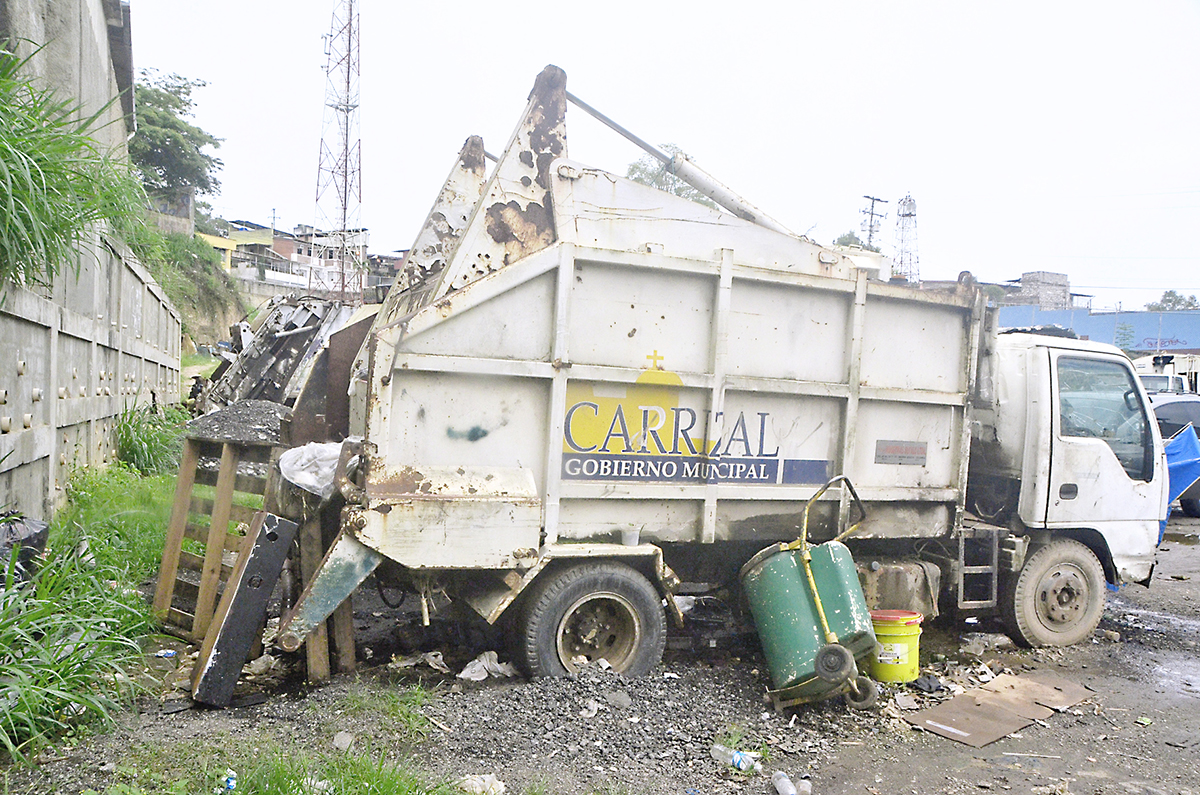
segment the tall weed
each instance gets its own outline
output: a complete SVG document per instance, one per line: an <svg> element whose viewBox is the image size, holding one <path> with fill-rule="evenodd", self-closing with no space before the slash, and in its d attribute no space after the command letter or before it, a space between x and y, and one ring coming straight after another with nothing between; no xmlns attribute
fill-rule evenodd
<svg viewBox="0 0 1200 795"><path fill-rule="evenodd" d="M28 761L29 753L81 723L109 719L110 713L132 695L132 685L122 671L140 659L139 639L151 631L152 623L146 606L138 593L123 586L119 571L97 564L90 558L61 547L51 551L32 582L17 586L10 566L0 596L0 753L18 761Z"/></svg>
<svg viewBox="0 0 1200 795"><path fill-rule="evenodd" d="M0 287L8 280L23 285L50 285L60 268L78 268L78 252L96 246L90 231L94 223L105 222L122 235L144 223L145 193L120 153L104 151L92 136L108 106L91 117L81 112L77 104L38 84L30 75L29 60L0 49Z"/></svg>
<svg viewBox="0 0 1200 795"><path fill-rule="evenodd" d="M182 448L182 438L183 426L189 417L186 413L173 407L165 407L159 410L146 406L132 406L125 408L117 418L114 430L117 458L143 475L151 475L172 471L178 467Z"/></svg>
<svg viewBox="0 0 1200 795"><path fill-rule="evenodd" d="M144 582L156 572L162 555L166 527L169 521L175 478L173 473L144 477L127 465L118 462L104 469L83 468L74 472L67 486L69 504L59 511L51 528L50 547L76 547L82 538L89 538L90 550L100 565L112 569L121 581L133 585Z"/></svg>

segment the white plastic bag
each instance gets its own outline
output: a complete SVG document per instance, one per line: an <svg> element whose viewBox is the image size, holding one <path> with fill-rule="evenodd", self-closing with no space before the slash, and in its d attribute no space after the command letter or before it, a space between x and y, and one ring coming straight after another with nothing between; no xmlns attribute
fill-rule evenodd
<svg viewBox="0 0 1200 795"><path fill-rule="evenodd" d="M300 447L290 449L281 455L279 461L280 470L284 478L297 486L326 500L332 496L335 487L334 476L342 445L336 442L326 443L311 442Z"/></svg>
<svg viewBox="0 0 1200 795"><path fill-rule="evenodd" d="M476 795L503 795L506 790L506 785L493 774L485 774L483 775L471 775L465 776L457 782L459 790Z"/></svg>
<svg viewBox="0 0 1200 795"><path fill-rule="evenodd" d="M467 664L457 677L463 679L474 681L484 681L489 675L506 677L517 676L517 671L511 663L499 663L497 651L486 651Z"/></svg>

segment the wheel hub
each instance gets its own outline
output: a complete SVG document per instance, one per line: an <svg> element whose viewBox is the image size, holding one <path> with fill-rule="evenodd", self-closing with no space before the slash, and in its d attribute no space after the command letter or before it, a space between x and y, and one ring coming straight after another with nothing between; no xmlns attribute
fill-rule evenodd
<svg viewBox="0 0 1200 795"><path fill-rule="evenodd" d="M623 671L632 661L641 638L641 627L634 607L618 593L590 594L578 601L567 610L559 626L557 644L561 663L571 672L578 671L577 657L590 662L603 658L618 672Z"/></svg>
<svg viewBox="0 0 1200 795"><path fill-rule="evenodd" d="M1069 624L1082 618L1088 599L1088 586L1084 573L1071 569L1056 569L1049 572L1039 588L1037 605L1040 615L1048 624L1059 625Z"/></svg>

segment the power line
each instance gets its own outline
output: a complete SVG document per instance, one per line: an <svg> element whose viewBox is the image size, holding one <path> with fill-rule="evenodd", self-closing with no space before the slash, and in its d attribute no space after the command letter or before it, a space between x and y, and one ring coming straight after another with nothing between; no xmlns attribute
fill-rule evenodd
<svg viewBox="0 0 1200 795"><path fill-rule="evenodd" d="M879 230L880 221L886 218L886 213L876 213L875 208L876 204L884 204L888 201L865 195L862 197L870 201L870 205L868 209L861 210L860 213L868 217L862 223L861 230L867 234L867 248L873 248L873 240L875 235Z"/></svg>

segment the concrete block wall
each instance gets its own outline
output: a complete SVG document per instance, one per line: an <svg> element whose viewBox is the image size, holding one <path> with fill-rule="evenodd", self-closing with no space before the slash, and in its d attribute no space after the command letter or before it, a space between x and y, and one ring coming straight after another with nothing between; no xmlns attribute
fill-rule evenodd
<svg viewBox="0 0 1200 795"><path fill-rule="evenodd" d="M50 295L8 286L0 310L0 341L5 355L0 356L0 504L39 518L49 517L65 495L64 488L73 467L108 464L113 458L112 421L123 409L152 404L179 403L181 320L161 289L122 244L104 236L95 252L82 255L80 274L61 277Z"/></svg>
<svg viewBox="0 0 1200 795"><path fill-rule="evenodd" d="M180 401L180 316L161 289L121 242L97 231L78 254L78 271L66 267L49 290L33 291L7 284L0 288L0 509L18 509L35 518L48 518L64 498L66 482L73 467L106 464L113 459L112 425L123 409L153 402L171 404ZM129 12L116 0L0 0L0 36L19 42L17 51L25 55L42 46L30 65L31 73L54 87L61 96L74 98L88 115L105 107L105 120L95 135L102 144L122 154L132 119L123 116L111 42L128 42ZM128 63L128 53L118 53L116 61Z"/></svg>

